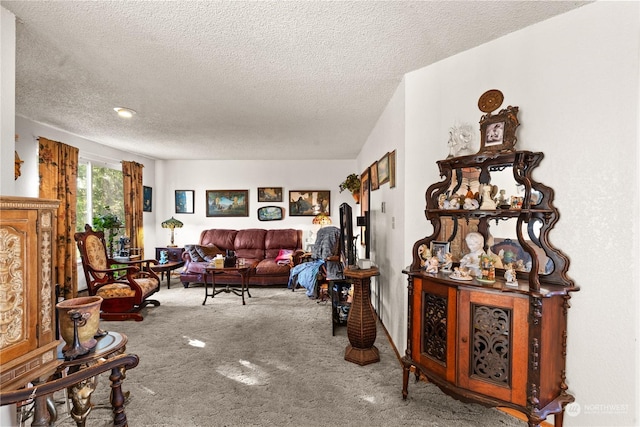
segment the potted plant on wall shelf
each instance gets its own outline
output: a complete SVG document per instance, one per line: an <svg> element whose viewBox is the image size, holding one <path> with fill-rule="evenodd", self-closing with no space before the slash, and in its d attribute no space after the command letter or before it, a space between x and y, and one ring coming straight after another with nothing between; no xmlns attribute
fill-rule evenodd
<svg viewBox="0 0 640 427"><path fill-rule="evenodd" d="M354 173L348 175L346 179L339 185L340 192L347 190L351 192L353 197L357 204L361 203L360 202L360 191L361 183L360 179L358 175Z"/></svg>

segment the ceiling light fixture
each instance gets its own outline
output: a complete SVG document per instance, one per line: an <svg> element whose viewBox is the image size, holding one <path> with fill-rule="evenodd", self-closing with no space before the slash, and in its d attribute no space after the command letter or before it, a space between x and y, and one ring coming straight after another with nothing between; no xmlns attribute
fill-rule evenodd
<svg viewBox="0 0 640 427"><path fill-rule="evenodd" d="M129 108L123 107L115 107L114 109L120 117L127 118L131 118L137 112Z"/></svg>

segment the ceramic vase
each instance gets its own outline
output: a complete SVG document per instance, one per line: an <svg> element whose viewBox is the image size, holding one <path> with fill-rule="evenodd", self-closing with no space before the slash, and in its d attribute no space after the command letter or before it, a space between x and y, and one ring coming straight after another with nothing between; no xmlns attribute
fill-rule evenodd
<svg viewBox="0 0 640 427"><path fill-rule="evenodd" d="M63 352L73 347L74 343L74 322L71 316L71 312L75 311L79 312L81 316L78 322L78 339L81 346L88 350L93 349L97 343L94 337L98 331L100 316L100 309L103 298L99 296L91 296L74 298L62 301L56 305L59 319L60 333L66 344L63 349Z"/></svg>

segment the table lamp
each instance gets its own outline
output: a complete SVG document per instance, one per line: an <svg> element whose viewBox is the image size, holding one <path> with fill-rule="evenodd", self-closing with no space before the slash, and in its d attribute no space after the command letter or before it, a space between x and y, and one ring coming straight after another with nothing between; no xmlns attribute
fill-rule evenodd
<svg viewBox="0 0 640 427"><path fill-rule="evenodd" d="M313 222L314 225L319 225L322 227L326 225L331 225L332 221L330 217L323 213L320 213L314 217Z"/></svg>
<svg viewBox="0 0 640 427"><path fill-rule="evenodd" d="M171 231L171 243L166 247L175 247L178 246L174 244L174 229L177 228L182 228L184 224L180 221L175 219L176 218L171 217L171 218L161 223L162 228L169 228Z"/></svg>

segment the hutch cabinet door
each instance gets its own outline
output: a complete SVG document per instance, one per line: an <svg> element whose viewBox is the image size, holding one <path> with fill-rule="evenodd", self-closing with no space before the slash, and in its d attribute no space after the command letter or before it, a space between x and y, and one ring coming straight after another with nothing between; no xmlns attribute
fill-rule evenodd
<svg viewBox="0 0 640 427"><path fill-rule="evenodd" d="M455 382L456 330L456 288L439 284L425 278L415 277L414 282L412 329L412 358L423 366L429 371L451 382Z"/></svg>
<svg viewBox="0 0 640 427"><path fill-rule="evenodd" d="M526 406L528 365L528 323L529 301L527 296L516 294L498 294L481 290L461 289L459 293L459 312L458 333L459 357L458 384L463 388L509 402Z"/></svg>
<svg viewBox="0 0 640 427"><path fill-rule="evenodd" d="M36 225L38 211L3 211L0 220L0 264L2 268L2 274L0 278L0 331L0 354L3 364L29 352L38 347L36 329L38 322L38 311L32 301L38 301L37 287L32 285L38 282L38 255L37 240L30 237L37 235Z"/></svg>

